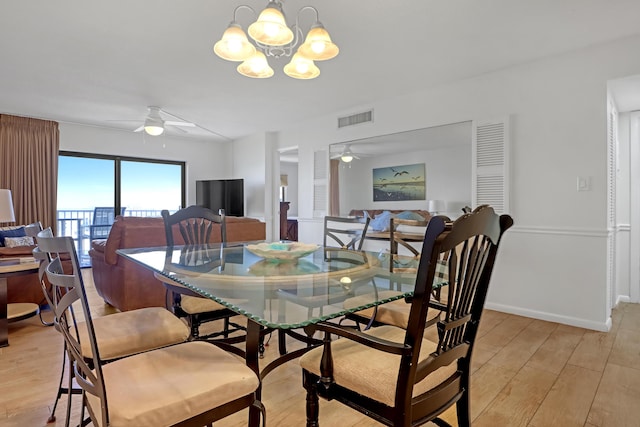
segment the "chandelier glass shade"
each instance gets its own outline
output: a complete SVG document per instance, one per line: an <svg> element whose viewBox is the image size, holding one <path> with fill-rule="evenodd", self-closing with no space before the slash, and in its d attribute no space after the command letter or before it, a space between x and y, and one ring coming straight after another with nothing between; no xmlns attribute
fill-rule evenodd
<svg viewBox="0 0 640 427"><path fill-rule="evenodd" d="M265 55L259 51L255 51L253 55L245 60L240 64L238 65L237 70L242 75L253 78L266 78L270 77L274 74L274 70L269 65Z"/></svg>
<svg viewBox="0 0 640 427"><path fill-rule="evenodd" d="M255 13L254 9L246 5L239 5L234 11L234 18L225 31L222 37L214 46L214 51L220 58L230 61L243 62L236 68L239 73L252 78L269 78L275 73L268 63L267 57L292 57L291 61L284 67L285 74L297 79L313 79L319 75L320 71L314 62L331 59L338 55L340 49L332 41L328 32L318 20L318 12L313 6L304 6L298 12L295 25L288 27L280 0L270 0L264 10L258 15L258 19L248 27L249 39L240 25L236 21L238 10L246 8ZM307 9L315 12L315 22L309 30L302 44L303 32L299 24L299 19L301 12Z"/></svg>

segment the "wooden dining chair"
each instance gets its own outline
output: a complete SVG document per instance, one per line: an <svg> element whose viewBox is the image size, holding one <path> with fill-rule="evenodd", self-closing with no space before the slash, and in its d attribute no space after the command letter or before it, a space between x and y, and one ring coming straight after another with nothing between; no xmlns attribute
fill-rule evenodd
<svg viewBox="0 0 640 427"><path fill-rule="evenodd" d="M189 338L189 328L169 311L161 307L148 307L109 315L93 319L93 325L101 355L101 361L106 363L139 353L184 342ZM46 243L53 238L52 229L48 228L37 234L36 239L38 245L33 252L34 258L40 261L39 276L45 300L53 312L53 326L61 333L60 326L57 317L57 308L64 295L64 288L54 287L45 278L46 269L53 259L52 252L45 249ZM55 413L58 401L64 394L68 396L67 402L66 425L68 425L71 407L71 396L74 392L72 385L72 371L68 376L69 384L63 387L63 381L66 362L63 357L62 370L56 396L48 423L55 421ZM88 333L86 320L78 319L73 323L73 327L82 338L80 349L82 356L87 363L91 363L93 359L92 348L87 337ZM68 271L72 269L72 255L68 251L59 258L54 254L59 264Z"/></svg>
<svg viewBox="0 0 640 427"><path fill-rule="evenodd" d="M98 322L92 316L72 237L41 237L37 239L40 251L48 253L49 262L44 272L59 297L55 306L55 319L58 329L63 335L76 382L83 391L83 408L87 409L93 425L102 427L151 425L176 426L195 426L210 425L214 422L240 410L253 406L260 410L264 418L264 408L257 396L259 380L255 372L240 359L212 344L200 341L186 342L154 349L105 363L104 354L108 352L100 338ZM64 268L62 260L67 257L72 261L70 270ZM123 329L137 326L124 322L116 327ZM128 339L146 340L144 333ZM80 314L84 322L84 327L78 326ZM86 348L90 349L90 360L86 358Z"/></svg>
<svg viewBox="0 0 640 427"><path fill-rule="evenodd" d="M247 330L244 326L231 321L230 318L237 315L233 311L210 299L201 296L185 287L166 283L165 286L169 289L168 296L168 305L178 317L186 318L189 324L192 338L213 338L221 336L227 338L234 332ZM174 233L181 236L186 246L207 244L212 242L214 233L219 233L217 241L224 247L227 242L225 217L224 210L220 210L219 215L207 208L195 205L184 208L171 215L168 210L163 210L161 214L164 220L166 239L168 248L174 247ZM201 337L200 328L202 323L215 321L223 320L224 324L222 332L214 332Z"/></svg>
<svg viewBox="0 0 640 427"><path fill-rule="evenodd" d="M417 426L433 420L439 426L449 425L437 416L455 403L459 426L470 426L470 365L476 336L498 248L504 232L514 223L509 215L498 216L491 207L483 207L448 224L440 217L433 217L428 225L423 243L407 328L401 328L389 325L361 331L327 322L306 326L308 335L320 331L324 333L323 346L310 351L300 359L303 375L303 385L307 392L306 407L308 427L318 426L319 412L318 398L333 399L347 405L388 426ZM437 342L429 341L424 335L431 291L439 258L446 253L451 253L448 264L449 296L443 318L436 324ZM340 336L339 340L331 341L331 335Z"/></svg>

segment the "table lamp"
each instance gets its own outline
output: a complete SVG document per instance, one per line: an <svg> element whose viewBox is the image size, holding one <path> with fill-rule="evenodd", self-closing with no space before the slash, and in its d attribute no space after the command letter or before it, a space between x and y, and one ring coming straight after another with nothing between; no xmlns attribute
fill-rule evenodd
<svg viewBox="0 0 640 427"><path fill-rule="evenodd" d="M428 208L427 208L430 213L434 215L438 215L444 212L446 207L445 201L441 200L428 200Z"/></svg>
<svg viewBox="0 0 640 427"><path fill-rule="evenodd" d="M11 190L7 189L0 189L0 223L15 222L15 218L11 193Z"/></svg>

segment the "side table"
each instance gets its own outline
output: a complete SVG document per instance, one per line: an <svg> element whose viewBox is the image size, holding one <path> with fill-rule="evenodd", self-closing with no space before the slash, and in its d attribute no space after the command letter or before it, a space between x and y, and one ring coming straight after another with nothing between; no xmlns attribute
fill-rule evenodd
<svg viewBox="0 0 640 427"><path fill-rule="evenodd" d="M37 273L40 263L30 256L25 258L10 258L0 259L0 347L4 347L9 345L8 338L8 325L9 321L18 321L32 316L38 314L39 308L38 304L29 303L7 304L7 277Z"/></svg>

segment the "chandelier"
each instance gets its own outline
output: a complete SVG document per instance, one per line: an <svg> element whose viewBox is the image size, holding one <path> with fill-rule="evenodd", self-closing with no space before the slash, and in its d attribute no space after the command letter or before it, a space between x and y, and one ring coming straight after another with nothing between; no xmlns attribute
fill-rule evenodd
<svg viewBox="0 0 640 427"><path fill-rule="evenodd" d="M253 78L269 78L275 73L267 61L267 57L292 57L290 62L283 69L288 76L299 79L312 79L318 76L320 71L313 61L320 61L334 58L339 52L338 46L334 44L324 26L318 21L318 10L311 6L304 6L297 13L295 24L288 28L280 0L270 0L264 10L258 15L258 19L248 27L248 32L255 45L250 42L241 26L236 21L238 10L247 8L257 15L254 9L247 5L237 6L234 11L233 20L225 31L221 39L214 46L214 52L224 60L242 62L236 69L240 74ZM300 14L307 9L315 12L315 22L310 28L303 43L298 45L302 41L303 32L299 25Z"/></svg>

